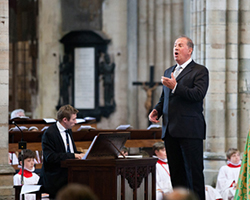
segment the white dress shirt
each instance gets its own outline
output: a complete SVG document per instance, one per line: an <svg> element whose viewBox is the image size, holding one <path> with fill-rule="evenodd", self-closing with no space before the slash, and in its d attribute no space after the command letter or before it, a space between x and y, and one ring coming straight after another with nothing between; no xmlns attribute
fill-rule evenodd
<svg viewBox="0 0 250 200"><path fill-rule="evenodd" d="M192 60L192 58L190 58L190 59L186 61L186 62L181 65L181 67L180 71L178 75L182 72L185 68ZM178 83L176 81L176 84L173 90L172 89L172 93L174 93ZM175 69L180 65L178 63Z"/></svg>
<svg viewBox="0 0 250 200"><path fill-rule="evenodd" d="M67 152L67 145L66 138L66 134L65 130L67 130L61 125L59 121L57 121L56 124L58 128L64 143L65 147L65 151ZM72 142L70 135L69 136L69 143L70 153L74 153Z"/></svg>

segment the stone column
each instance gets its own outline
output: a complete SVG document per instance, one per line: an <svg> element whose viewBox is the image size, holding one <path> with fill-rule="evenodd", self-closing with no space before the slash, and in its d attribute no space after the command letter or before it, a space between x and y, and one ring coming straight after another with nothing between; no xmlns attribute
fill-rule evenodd
<svg viewBox="0 0 250 200"><path fill-rule="evenodd" d="M208 92L205 101L206 108L205 109L205 113L207 125L207 135L205 151L208 152L217 152L223 156L226 148L225 142L226 132L226 122L225 118L226 112L226 58L225 60L226 52L226 0L218 1L212 0L210 1L206 1L206 21L203 22L206 23L206 35L205 39L206 51L206 66L209 70L210 80Z"/></svg>
<svg viewBox="0 0 250 200"><path fill-rule="evenodd" d="M247 0L243 1L235 0L224 0L220 1L212 0L208 1L202 0L192 0L192 24L194 25L191 31L194 36L195 40L199 45L194 55L202 64L203 59L205 66L209 69L210 75L210 80L209 89L205 100L204 111L207 124L207 135L205 143L205 167L206 183L211 184L212 178L216 176L221 165L225 165L225 153L230 147L237 148L242 152L244 150L246 138L249 130L250 114L249 110L250 106L250 83L250 71L249 67L250 61L250 57L249 53L250 47L249 37L250 27L250 22L249 18L250 10L250 4ZM204 26L206 31L203 32L200 26ZM205 11L205 15L200 14ZM205 45L203 49L202 44Z"/></svg>
<svg viewBox="0 0 250 200"><path fill-rule="evenodd" d="M173 65L174 61L173 56L173 51L174 41L175 39L172 33L172 15L173 17L172 9L172 5L171 0L165 0L164 5L164 20L165 18L164 24L165 28L164 43L165 54L164 55L164 63L162 71L164 71L169 66ZM159 100L158 98L157 100Z"/></svg>
<svg viewBox="0 0 250 200"><path fill-rule="evenodd" d="M227 39L226 41L227 34L226 30L227 26L227 7L226 0L219 1L213 0L209 1L201 0L192 0L191 9L192 16L191 20L191 34L195 44L195 47L193 57L197 62L205 65L209 71L209 88L204 103L204 113L207 126L207 134L206 139L204 142L204 154L205 180L206 184L213 184L219 170L220 166L225 164L226 138L227 122L226 118L227 110L227 94L226 79L227 75L226 56L227 48L226 50Z"/></svg>
<svg viewBox="0 0 250 200"><path fill-rule="evenodd" d="M239 61L238 80L238 84L239 110L239 131L238 135L239 141L239 147L242 152L245 146L246 138L249 131L250 117L250 61L250 42L249 38L250 30L250 17L249 19L250 11L250 2L247 0L239 0L239 28L240 32L239 33Z"/></svg>
<svg viewBox="0 0 250 200"><path fill-rule="evenodd" d="M8 160L8 121L9 117L8 112L8 98L9 92L8 94L9 86L9 29L8 0L0 0L0 14L1 12L0 19L1 17L0 24L0 89L1 93L0 104L0 139L1 137L0 144L0 199L14 199L13 179L13 175L15 171L12 166L9 165Z"/></svg>
<svg viewBox="0 0 250 200"><path fill-rule="evenodd" d="M194 58L197 63L205 65L205 49L206 25L204 21L205 19L206 14L205 10L206 6L204 1L202 0L191 0L190 5L191 12L190 13L190 38L193 40L194 44L194 48L192 57ZM186 19L186 14L185 17Z"/></svg>
<svg viewBox="0 0 250 200"><path fill-rule="evenodd" d="M239 10L239 0L227 0L227 8L226 19L227 23L226 28L226 82L226 114L225 118L226 122L226 141L225 139L226 145L225 144L226 150L231 147L238 148L243 151L239 145L238 134L238 127L239 121L238 115L239 103L238 96L239 66L239 51L238 53L239 45L239 16L238 18ZM246 136L247 132L243 135Z"/></svg>
<svg viewBox="0 0 250 200"><path fill-rule="evenodd" d="M210 81L208 93L205 100L205 115L207 123L207 137L205 145L206 157L215 153L220 157L224 155L225 151L230 147L238 148L242 151L245 145L243 145L249 126L248 108L244 106L248 100L248 71L247 67L250 56L247 54L249 42L247 38L249 25L247 15L249 11L248 3L246 2L239 7L239 1L231 0L218 2L214 0L209 1L199 0L192 0L192 34L197 45L195 45L194 58L205 64L210 73ZM242 136L239 142L238 135ZM240 121L238 116L240 109ZM202 43L205 45L203 49ZM240 23L240 28L238 28Z"/></svg>
<svg viewBox="0 0 250 200"><path fill-rule="evenodd" d="M154 22L154 10L153 8L154 4L149 6L148 4L148 0L138 0L138 79L137 81L145 82L149 80L149 66L148 59L154 59L148 53L148 49L153 49L154 51L154 32L152 28L150 30L149 27L153 26ZM143 87L138 86L138 105L136 113L137 117L141 116L140 117L140 119L136 128L140 128L143 129L147 128L147 113L144 104L147 98L146 93L142 88ZM147 9L151 8L150 13ZM150 40L150 43L148 43L148 40ZM148 29L149 29L149 33L148 34ZM154 2L153 0L151 3Z"/></svg>
<svg viewBox="0 0 250 200"><path fill-rule="evenodd" d="M59 96L59 70L60 58L63 59L63 45L59 41L62 37L62 31L61 24L62 20L61 13L61 0L55 0L51 1L49 0L39 1L39 17L38 30L39 34L38 41L38 53L39 51L38 60L38 75L39 81L37 101L37 105L32 118L41 118L48 117L55 118L56 114L56 107L58 102ZM50 9L55 8L57 9Z"/></svg>
<svg viewBox="0 0 250 200"><path fill-rule="evenodd" d="M210 72L210 83L208 92L205 103L205 111L207 123L207 133L206 148L207 156L210 152L215 153L219 156L223 156L226 150L231 147L238 148L243 152L246 136L249 129L249 77L249 68L248 70L250 56L247 52L249 51L249 43L248 38L249 22L248 17L250 3L247 1L243 3L238 1L230 0L228 1L221 1L215 5L215 1L206 1L206 23L205 43L206 57L205 64L208 68Z"/></svg>
<svg viewBox="0 0 250 200"><path fill-rule="evenodd" d="M128 96L128 92L131 88L132 82L128 84L128 80L131 80L132 77L128 78L128 72L130 76L132 72L128 70L135 68L131 66L131 62L135 63L135 60L130 60L130 65L128 68L128 47L127 38L128 28L127 21L129 18L127 15L128 9L128 5L127 1L105 0L103 3L103 27L102 31L111 39L111 44L110 42L108 52L111 56L111 61L116 64L115 71L114 82L115 91L116 111L111 114L109 118L102 117L101 121L98 125L98 128L115 128L120 125L128 123L128 104L136 104L136 102L128 102L128 98L131 99L131 96ZM132 24L133 27L132 32L136 31L134 28L134 24ZM129 48L135 48L131 46L131 40ZM134 1L130 4L137 4ZM133 76L135 76L136 72L135 73ZM129 11L133 12L132 10Z"/></svg>
<svg viewBox="0 0 250 200"><path fill-rule="evenodd" d="M127 3L127 9L128 7L127 14L127 41L128 45L127 45L128 67L128 89L127 93L128 95L127 99L128 103L127 105L128 109L128 124L129 124L134 127L137 127L139 119L138 118L134 111L137 109L138 103L138 87L133 85L132 86L132 82L136 81L138 76L137 71L137 53L138 55L137 46L137 40L138 42L137 34L138 32L137 17L137 0L128 0Z"/></svg>

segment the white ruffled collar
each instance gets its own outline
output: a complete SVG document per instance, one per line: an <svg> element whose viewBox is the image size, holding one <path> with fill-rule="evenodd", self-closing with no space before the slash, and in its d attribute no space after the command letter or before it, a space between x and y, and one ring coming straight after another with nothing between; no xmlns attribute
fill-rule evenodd
<svg viewBox="0 0 250 200"><path fill-rule="evenodd" d="M24 170L26 170L30 172L34 172L35 171L35 167L33 166L34 167L30 170L24 167ZM18 168L22 168L22 166L20 165L18 165Z"/></svg>
<svg viewBox="0 0 250 200"><path fill-rule="evenodd" d="M240 159L239 163L235 164L229 161L227 161L227 164L232 164L230 165L236 166L241 165L241 161L242 162Z"/></svg>
<svg viewBox="0 0 250 200"><path fill-rule="evenodd" d="M168 162L168 161L167 157L166 159L162 159L154 155L152 157L156 158L166 163Z"/></svg>

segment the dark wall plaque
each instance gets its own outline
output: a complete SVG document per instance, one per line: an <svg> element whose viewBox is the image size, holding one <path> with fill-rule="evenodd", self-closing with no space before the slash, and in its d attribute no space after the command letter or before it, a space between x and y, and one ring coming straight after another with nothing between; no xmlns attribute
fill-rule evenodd
<svg viewBox="0 0 250 200"><path fill-rule="evenodd" d="M114 91L114 72L115 64L110 62L107 52L107 46L110 41L102 32L90 30L82 30L80 31L73 31L65 35L60 41L60 42L64 44L64 58L60 65L60 96L57 108L61 107L62 105L69 104L73 105L79 112L78 117L95 117L98 122L102 116L107 117L115 110ZM104 83L104 106L100 106L99 99L99 76L102 76ZM104 61L101 62L101 57L104 57Z"/></svg>

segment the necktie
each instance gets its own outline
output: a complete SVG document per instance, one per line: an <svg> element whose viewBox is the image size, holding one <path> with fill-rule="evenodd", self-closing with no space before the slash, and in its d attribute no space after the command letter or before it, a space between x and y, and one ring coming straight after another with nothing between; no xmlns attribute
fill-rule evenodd
<svg viewBox="0 0 250 200"><path fill-rule="evenodd" d="M70 153L69 140L69 135L68 137L69 131L70 130L65 130L66 136L67 152L68 153Z"/></svg>
<svg viewBox="0 0 250 200"><path fill-rule="evenodd" d="M178 65L175 70L174 73L174 77L176 78L179 74L181 72L182 66L180 65Z"/></svg>

